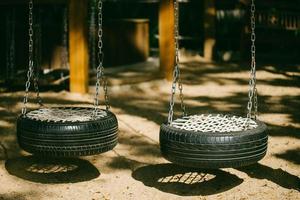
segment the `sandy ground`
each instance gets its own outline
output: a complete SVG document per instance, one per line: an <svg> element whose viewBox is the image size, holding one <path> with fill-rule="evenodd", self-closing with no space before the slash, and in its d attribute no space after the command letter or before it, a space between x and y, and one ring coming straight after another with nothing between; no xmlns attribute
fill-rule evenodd
<svg viewBox="0 0 300 200"><path fill-rule="evenodd" d="M100 155L71 159L42 162L23 151L17 146L15 125L16 117L21 111L23 91L1 92L0 100L0 200L29 200L36 199L41 200L66 199L75 200L110 199L123 200L162 199L237 200L295 200L300 199L300 145L299 141L300 135L300 79L299 66L260 66L257 75L258 79L260 119L268 125L269 137L269 145L268 152L265 158L255 165L235 169L203 170L180 167L169 163L161 157L159 149L158 136L160 124L166 120L170 87L170 83L157 77L157 62L152 62L132 66L125 71L125 68L119 68L107 69L110 76L112 111L117 114L120 128L119 133L119 143L114 150ZM195 60L183 64L182 75L184 79L185 98L189 113L212 112L228 112L244 115L247 98L247 87L248 70L243 65L207 64ZM47 106L59 104L68 105L89 105L93 98L89 95L75 95L64 91L56 92L42 92L42 96ZM176 103L177 114L181 113ZM35 109L36 105L31 103L30 107Z"/></svg>

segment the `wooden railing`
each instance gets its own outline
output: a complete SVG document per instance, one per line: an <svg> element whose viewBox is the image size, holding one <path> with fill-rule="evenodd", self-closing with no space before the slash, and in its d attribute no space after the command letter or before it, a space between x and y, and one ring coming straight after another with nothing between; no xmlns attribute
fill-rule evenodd
<svg viewBox="0 0 300 200"><path fill-rule="evenodd" d="M300 13L294 12L275 12L261 11L257 11L257 27L272 28L290 30L299 30L300 28Z"/></svg>

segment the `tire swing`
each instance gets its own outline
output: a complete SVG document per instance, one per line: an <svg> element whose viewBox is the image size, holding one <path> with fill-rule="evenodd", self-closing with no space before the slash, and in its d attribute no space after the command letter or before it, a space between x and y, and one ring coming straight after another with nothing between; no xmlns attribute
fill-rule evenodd
<svg viewBox="0 0 300 200"><path fill-rule="evenodd" d="M251 74L249 84L249 98L247 106L247 116L243 117L229 114L208 114L186 115L185 106L183 100L183 89L180 77L179 61L179 57L178 53L179 49L178 38L179 34L178 27L178 1L175 0L174 4L175 22L175 53L176 59L173 74L172 92L168 117L168 122L161 125L160 132L160 146L162 154L166 159L176 164L190 167L205 168L222 168L246 166L257 162L265 156L267 149L267 143L268 137L266 131L267 127L264 123L256 119L257 115L257 100L256 77L255 46L255 5L253 0L251 6L251 55L252 59L251 64ZM173 114L174 98L177 82L180 92L181 106L183 114L182 117L173 120Z"/></svg>
<svg viewBox="0 0 300 200"><path fill-rule="evenodd" d="M28 152L39 156L62 157L70 157L91 155L105 152L111 150L116 146L117 142L118 123L115 115L109 111L110 106L108 100L107 81L104 75L102 44L102 0L98 0L98 51L99 60L97 70L96 92L93 107L53 107L47 108L43 106L39 94L37 80L34 74L33 49L33 0L29 0L29 67L23 104L22 112L17 121L17 134L18 142L21 148ZM33 79L38 101L41 106L39 109L28 111L26 105L28 101L28 95L32 78ZM106 109L99 109L99 90L102 83L105 99Z"/></svg>

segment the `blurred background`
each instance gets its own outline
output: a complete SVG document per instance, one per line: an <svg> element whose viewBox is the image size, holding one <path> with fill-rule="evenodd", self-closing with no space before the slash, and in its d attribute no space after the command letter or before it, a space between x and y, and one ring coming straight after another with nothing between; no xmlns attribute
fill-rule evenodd
<svg viewBox="0 0 300 200"><path fill-rule="evenodd" d="M173 54L172 47L172 26L168 25L175 19L164 14L171 11L172 5L170 1L148 0L104 0L104 41L105 67L116 67L131 64L145 62L150 58L161 59L160 68L162 76L170 80L172 57L168 54ZM249 0L228 0L224 1L204 0L180 0L179 7L180 50L181 56L199 56L208 61L241 63L249 61L250 55ZM83 0L79 8L71 8L70 2L65 0L40 0L35 2L34 14L35 50L35 61L41 75L52 74L42 78L48 83L64 83L64 87L68 85L68 81L70 54L70 32L78 31L68 25L72 19L81 26L79 31L83 32L82 42L88 47L83 54L88 56L88 68L91 73L97 66L97 6L95 0ZM300 1L266 0L256 2L256 11L257 57L259 63L280 63L291 64L300 62ZM22 0L5 0L0 2L0 60L1 72L0 77L2 86L10 85L14 78L13 84L18 85L23 82L24 74L27 69L28 50L28 11L26 1ZM80 23L72 17L80 14Z"/></svg>

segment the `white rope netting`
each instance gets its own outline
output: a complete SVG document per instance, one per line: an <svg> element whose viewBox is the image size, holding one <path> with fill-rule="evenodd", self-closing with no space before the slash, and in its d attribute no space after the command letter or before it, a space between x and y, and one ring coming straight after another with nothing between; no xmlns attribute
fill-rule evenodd
<svg viewBox="0 0 300 200"><path fill-rule="evenodd" d="M106 116L107 116L107 112L104 110L98 109L97 112L93 113L94 109L95 108L74 107L59 107L55 108L43 108L31 111L26 114L27 118L39 121L52 122L82 122L101 119L102 118Z"/></svg>
<svg viewBox="0 0 300 200"><path fill-rule="evenodd" d="M254 120L242 117L232 115L214 114L202 114L200 115L195 115L187 116L174 120L171 124L171 126L180 129L189 131L200 132L218 132L222 133L227 132L232 132L249 130L253 129L257 127L257 123Z"/></svg>

